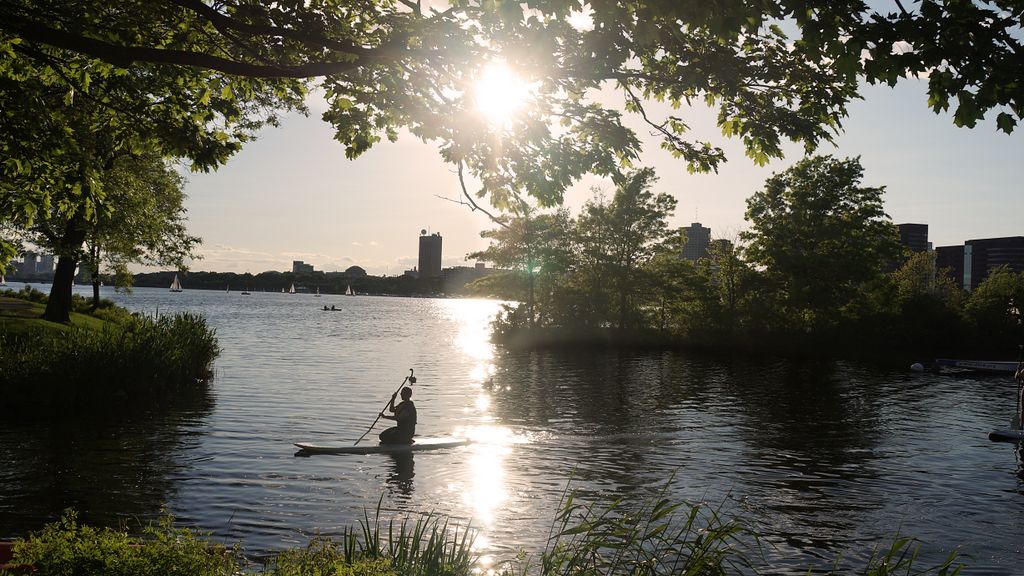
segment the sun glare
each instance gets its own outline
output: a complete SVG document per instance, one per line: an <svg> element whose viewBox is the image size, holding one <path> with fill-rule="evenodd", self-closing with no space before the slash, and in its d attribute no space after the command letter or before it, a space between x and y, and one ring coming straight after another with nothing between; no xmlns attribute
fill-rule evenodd
<svg viewBox="0 0 1024 576"><path fill-rule="evenodd" d="M474 97L476 108L491 125L506 125L524 106L529 95L529 86L508 67L502 63L490 63L482 72L475 84Z"/></svg>

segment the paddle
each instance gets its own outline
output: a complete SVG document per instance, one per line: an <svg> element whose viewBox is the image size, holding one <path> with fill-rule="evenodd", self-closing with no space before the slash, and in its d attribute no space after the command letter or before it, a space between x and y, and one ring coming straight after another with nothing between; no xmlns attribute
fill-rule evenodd
<svg viewBox="0 0 1024 576"><path fill-rule="evenodd" d="M380 419L384 409L386 409L390 405L390 401L378 414L377 418L373 422L366 432L356 441L354 445L358 445L361 440L369 433ZM408 382L415 385L416 379L413 373L413 369L410 369L410 374L406 376L402 383L395 392L395 396L399 393L404 385ZM392 398L393 400L394 394Z"/></svg>
<svg viewBox="0 0 1024 576"><path fill-rule="evenodd" d="M1022 412L1024 412L1024 375L1021 371L1024 366L1024 344L1018 345L1019 351L1017 369L1014 375L1017 382L1017 394L1016 413L1011 421L1011 429L1024 429L1024 423L1021 419Z"/></svg>

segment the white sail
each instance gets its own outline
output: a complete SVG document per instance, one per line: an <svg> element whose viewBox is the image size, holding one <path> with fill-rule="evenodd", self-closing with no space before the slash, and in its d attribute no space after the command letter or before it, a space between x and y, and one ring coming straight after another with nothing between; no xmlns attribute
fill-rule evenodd
<svg viewBox="0 0 1024 576"><path fill-rule="evenodd" d="M352 290L350 285L348 285L346 290L345 294L350 296L354 296L355 294Z"/></svg>
<svg viewBox="0 0 1024 576"><path fill-rule="evenodd" d="M293 283L290 287L288 292L291 294L295 294L296 293L295 288Z"/></svg>
<svg viewBox="0 0 1024 576"><path fill-rule="evenodd" d="M321 296L320 291L318 285L316 289L315 297L319 297Z"/></svg>
<svg viewBox="0 0 1024 576"><path fill-rule="evenodd" d="M177 274L175 274L174 278L170 287L170 292L181 292L183 291Z"/></svg>

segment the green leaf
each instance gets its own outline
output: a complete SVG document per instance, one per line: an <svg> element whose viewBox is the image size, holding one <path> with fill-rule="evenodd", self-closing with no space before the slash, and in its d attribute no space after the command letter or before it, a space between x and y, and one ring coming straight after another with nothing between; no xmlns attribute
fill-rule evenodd
<svg viewBox="0 0 1024 576"><path fill-rule="evenodd" d="M1017 123L1016 119L1010 114L1003 112L997 116L996 122L998 129L1008 134L1012 133Z"/></svg>

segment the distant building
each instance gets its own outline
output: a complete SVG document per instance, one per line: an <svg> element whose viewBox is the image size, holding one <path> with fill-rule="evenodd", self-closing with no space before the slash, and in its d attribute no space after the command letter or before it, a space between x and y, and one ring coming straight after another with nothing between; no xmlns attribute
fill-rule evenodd
<svg viewBox="0 0 1024 576"><path fill-rule="evenodd" d="M19 276L25 278L33 278L36 273L36 267L38 259L38 254L30 251L25 253L23 257L23 263L18 268Z"/></svg>
<svg viewBox="0 0 1024 576"><path fill-rule="evenodd" d="M682 250L681 258L695 262L708 256L711 239L711 229L703 227L700 223L692 223L691 226L682 229L686 242Z"/></svg>
<svg viewBox="0 0 1024 576"><path fill-rule="evenodd" d="M10 262L12 270L8 271L8 276L27 281L52 281L54 274L54 256L49 254L40 254L36 252L30 251L24 253L20 261L14 260Z"/></svg>
<svg viewBox="0 0 1024 576"><path fill-rule="evenodd" d="M717 239L710 242L710 253L716 259L724 255L732 253L734 249L734 246L732 242L726 239Z"/></svg>
<svg viewBox="0 0 1024 576"><path fill-rule="evenodd" d="M1024 236L969 240L965 243L964 266L964 285L974 289L988 276L990 272L1002 266L1006 266L1017 273L1024 272Z"/></svg>
<svg viewBox="0 0 1024 576"><path fill-rule="evenodd" d="M50 254L41 254L36 264L36 271L37 275L53 276L54 271L54 256Z"/></svg>
<svg viewBox="0 0 1024 576"><path fill-rule="evenodd" d="M458 293L464 290L466 285L471 282L482 277L495 273L502 272L508 272L508 270L493 268L487 268L485 262L478 262L473 266L459 266L442 269L442 274L444 291L451 294Z"/></svg>
<svg viewBox="0 0 1024 576"><path fill-rule="evenodd" d="M298 260L294 260L292 267L292 272L297 274L302 273L311 273L315 271L313 265L304 263L304 261Z"/></svg>
<svg viewBox="0 0 1024 576"><path fill-rule="evenodd" d="M963 246L949 246L936 248L936 269L949 268L953 277L967 290L972 290L988 277L991 271L1005 265L1016 273L1024 272L1024 236L968 240Z"/></svg>
<svg viewBox="0 0 1024 576"><path fill-rule="evenodd" d="M964 274L964 259L965 246L962 245L958 246L944 246L935 248L936 257L935 268L940 271L944 269L949 270L950 276L962 287L969 289L969 286L963 286Z"/></svg>
<svg viewBox="0 0 1024 576"><path fill-rule="evenodd" d="M442 237L439 233L427 234L426 230L422 230L419 239L419 253L418 264L419 278L436 278L441 276L442 242Z"/></svg>
<svg viewBox="0 0 1024 576"><path fill-rule="evenodd" d="M905 223L897 225L899 232L901 245L916 253L923 253L929 251L928 232L928 224Z"/></svg>
<svg viewBox="0 0 1024 576"><path fill-rule="evenodd" d="M367 276L367 272L362 267L358 266L351 266L344 271L343 275L350 277L358 277L362 278Z"/></svg>

